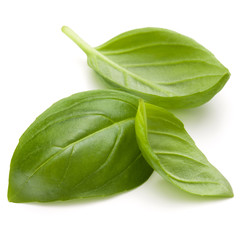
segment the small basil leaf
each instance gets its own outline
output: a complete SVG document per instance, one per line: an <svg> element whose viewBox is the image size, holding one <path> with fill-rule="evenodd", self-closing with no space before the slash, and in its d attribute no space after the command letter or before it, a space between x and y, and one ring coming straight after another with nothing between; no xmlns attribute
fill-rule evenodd
<svg viewBox="0 0 240 240"><path fill-rule="evenodd" d="M232 197L233 195L232 189L229 183L217 169L210 164L202 152L197 147L186 131L181 121L176 118L173 114L162 108L140 101L135 123L137 139L140 148L144 157L153 168L155 170L165 179L185 191L193 194L205 196L211 196Z"/></svg>
<svg viewBox="0 0 240 240"><path fill-rule="evenodd" d="M67 27L63 27L62 31L68 36L87 54L89 66L102 76L112 87L124 90L141 97L148 101L157 105L169 108L185 108L198 106L210 100L216 93L220 91L230 77L229 71L215 58L213 54L192 39L172 31L166 29L156 28L146 28L133 30L119 35L100 46L96 48L92 48Z"/></svg>
<svg viewBox="0 0 240 240"><path fill-rule="evenodd" d="M106 196L131 189L138 186L148 179L152 172L151 168L143 158L137 144L134 125L138 102L138 98L122 92L107 90L97 90L75 94L56 103L38 117L22 136L12 158L9 179L8 200L14 202L26 202L37 201L41 202L79 198Z"/></svg>

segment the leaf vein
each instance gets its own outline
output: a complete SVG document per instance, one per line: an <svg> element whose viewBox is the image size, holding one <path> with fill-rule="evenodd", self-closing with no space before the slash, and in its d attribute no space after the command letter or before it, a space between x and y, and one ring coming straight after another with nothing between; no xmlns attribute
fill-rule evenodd
<svg viewBox="0 0 240 240"><path fill-rule="evenodd" d="M72 190L73 190L80 186L81 184L92 176L97 174L100 170L104 168L115 151L116 149L117 143L119 142L122 132L120 127L120 132L116 137L114 144L109 153L108 156L103 164L98 167L95 171L81 179L81 181L74 186L73 186Z"/></svg>
<svg viewBox="0 0 240 240"><path fill-rule="evenodd" d="M118 55L132 52L148 48L162 46L182 47L188 47L192 49L198 50L207 53L209 55L211 55L208 51L200 48L185 44L171 43L165 42L167 43L159 42L161 43L156 43L146 44L141 46L130 48L124 50L110 51L98 50L101 51L105 56L114 55Z"/></svg>
<svg viewBox="0 0 240 240"><path fill-rule="evenodd" d="M166 119L159 116L156 116L150 115L146 117L149 119L158 119L171 124L178 127L178 128L182 127L182 122L181 125L179 125L176 123L172 121Z"/></svg>
<svg viewBox="0 0 240 240"><path fill-rule="evenodd" d="M163 66L168 66L181 64L188 63L203 63L220 68L223 69L220 66L209 62L198 59L193 59L189 60L174 61L168 62L162 62L146 63L126 64L122 64L121 66L129 68L140 67Z"/></svg>
<svg viewBox="0 0 240 240"><path fill-rule="evenodd" d="M37 172L52 159L63 152L69 147L81 142L87 139L88 138L93 136L107 129L117 125L121 123L121 124L125 122L134 120L136 118L130 118L123 120L119 122L115 122L115 123L101 129L83 138L65 146L64 148L53 155L51 156L40 165L27 179L23 184L24 186L33 176Z"/></svg>
<svg viewBox="0 0 240 240"><path fill-rule="evenodd" d="M62 178L59 182L58 187L60 187L60 186L64 181L68 170L70 166L70 162L73 154L74 148L76 146L72 146L72 149L70 155L68 159L68 162L67 167L66 167Z"/></svg>
<svg viewBox="0 0 240 240"><path fill-rule="evenodd" d="M182 157L197 163L201 165L209 167L210 166L204 163L200 162L193 158L176 152L161 152L157 151L159 152L154 152L157 156L160 155L169 155Z"/></svg>
<svg viewBox="0 0 240 240"><path fill-rule="evenodd" d="M96 50L101 50L101 48L105 48L108 45L116 42L120 40L121 40L134 36L145 34L148 33L146 34L157 32L159 32L159 30L153 29L150 31L144 32L144 33L140 31L137 31L133 33L129 34L132 31L124 33L119 35L118 36L113 38L101 45L97 47L96 46Z"/></svg>
<svg viewBox="0 0 240 240"><path fill-rule="evenodd" d="M95 188L90 190L90 191L84 192L82 193L87 193L93 191L98 190L104 187L109 183L113 181L114 179L118 177L131 167L142 155L143 154L139 154L129 165L120 172L118 173L114 176L105 182L102 186L98 187Z"/></svg>
<svg viewBox="0 0 240 240"><path fill-rule="evenodd" d="M183 138L177 135L170 133L166 133L154 130L148 130L148 134L149 133L160 135L163 135L171 137L176 138L185 142L193 146L195 146L195 145L192 140L191 142L190 142Z"/></svg>
<svg viewBox="0 0 240 240"><path fill-rule="evenodd" d="M79 118L90 116L101 116L107 119L113 123L115 122L110 118L103 114L95 113L88 113L90 114L84 113L86 114L76 115L75 115L65 118L62 119L57 121L51 122L39 131L37 132L26 142L23 144L25 145L29 142L31 141L38 135L42 132L49 128L50 127L56 124L76 118L76 119Z"/></svg>
<svg viewBox="0 0 240 240"><path fill-rule="evenodd" d="M207 75L202 75L190 78L179 80L172 81L168 83L166 82L155 82L156 84L165 85L173 85L175 84L187 82L195 79L199 79L207 77L219 77L224 75L222 74L209 74Z"/></svg>

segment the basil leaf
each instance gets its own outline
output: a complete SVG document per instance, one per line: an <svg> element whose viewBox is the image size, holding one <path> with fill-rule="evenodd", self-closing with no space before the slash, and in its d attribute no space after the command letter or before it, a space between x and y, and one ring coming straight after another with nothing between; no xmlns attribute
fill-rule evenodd
<svg viewBox="0 0 240 240"><path fill-rule="evenodd" d="M205 196L211 196L232 197L233 193L230 185L220 172L210 164L202 152L197 147L186 131L181 121L176 118L173 114L162 108L140 101L135 123L137 139L140 148L144 157L153 168L155 170L165 179L185 191L193 194Z"/></svg>
<svg viewBox="0 0 240 240"><path fill-rule="evenodd" d="M138 104L138 99L131 95L119 91L103 90L98 90L75 94L56 103L38 117L22 136L12 158L9 179L8 200L14 202L26 202L37 201L41 202L89 197L106 196L131 189L138 186L148 179L153 170L151 168L143 158L137 144L136 140L134 123Z"/></svg>
<svg viewBox="0 0 240 240"><path fill-rule="evenodd" d="M230 77L229 71L215 58L213 54L192 39L172 31L159 28L146 28L133 30L119 35L100 46L96 48L92 48L71 30L67 27L63 27L62 31L68 36L87 54L89 66L102 76L111 86L124 90L141 97L148 101L157 105L169 108L185 108L198 106L210 100L216 93L220 91Z"/></svg>

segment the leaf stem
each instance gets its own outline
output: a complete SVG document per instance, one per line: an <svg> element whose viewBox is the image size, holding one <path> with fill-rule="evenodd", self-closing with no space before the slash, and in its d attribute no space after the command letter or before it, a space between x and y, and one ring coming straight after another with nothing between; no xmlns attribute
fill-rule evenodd
<svg viewBox="0 0 240 240"><path fill-rule="evenodd" d="M66 26L63 26L62 28L62 32L65 34L74 42L88 55L89 53L93 51L93 48L89 45L76 34L73 30Z"/></svg>

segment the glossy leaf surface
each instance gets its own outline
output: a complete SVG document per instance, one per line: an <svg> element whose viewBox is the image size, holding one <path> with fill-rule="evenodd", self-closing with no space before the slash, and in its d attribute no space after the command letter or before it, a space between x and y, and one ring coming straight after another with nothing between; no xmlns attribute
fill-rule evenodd
<svg viewBox="0 0 240 240"><path fill-rule="evenodd" d="M197 147L192 139L185 130L181 121L176 118L173 114L164 109L141 101L138 110L136 120L136 133L138 143L144 157L153 168L155 170L165 179L183 190L193 194L205 196L211 196L232 197L233 193L230 185L228 182L218 170L210 164L202 152Z"/></svg>
<svg viewBox="0 0 240 240"><path fill-rule="evenodd" d="M156 28L146 28L134 30L121 34L100 46L96 48L92 48L67 27L62 27L63 32L71 38L88 55L88 64L108 82L112 87L124 90L141 97L148 101L157 105L169 108L185 108L198 106L208 101L219 91L220 91L230 77L229 71L216 59L212 53L192 39L172 31L166 29Z"/></svg>
<svg viewBox="0 0 240 240"><path fill-rule="evenodd" d="M138 186L148 179L152 172L151 168L143 158L137 144L136 139L134 123L138 104L138 99L133 96L119 91L103 90L98 90L76 94L57 102L36 119L34 123L30 126L22 136L12 158L10 171L8 197L10 201L14 202L47 201L64 200L89 197L106 196L131 189Z"/></svg>

